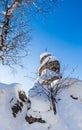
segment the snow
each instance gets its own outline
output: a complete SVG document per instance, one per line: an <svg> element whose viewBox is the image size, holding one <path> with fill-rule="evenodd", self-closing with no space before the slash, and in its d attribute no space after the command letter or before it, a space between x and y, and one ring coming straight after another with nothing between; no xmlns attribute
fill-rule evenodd
<svg viewBox="0 0 82 130"><path fill-rule="evenodd" d="M6 84L0 83L0 130L49 130L47 129L54 130L82 130L82 81L76 79L68 78L64 79L60 78L51 82L51 85L43 85L42 87L41 83L44 81L52 79L55 76L59 77L62 75L61 74L48 69L44 69L46 70L43 70L41 76L38 77L34 83L34 84L30 90L28 92L28 96L25 101L25 102L21 100L20 95L19 97L19 93L20 91L22 95L23 94L22 85L20 84L15 83L11 84ZM42 57L47 56L43 61L40 67L42 67L45 63L57 60L56 57L52 56L50 53L46 52L40 56L40 59L42 59ZM60 87L60 88L57 94L53 94L54 97L56 101L55 100L56 110L56 114L54 114L52 102L51 97L50 87L55 89L58 87ZM16 116L13 115L12 106L15 106L16 109L16 106L17 102L22 102L22 108L16 114ZM34 119L40 119L46 122L44 123L38 122L34 122L31 124L28 123L25 118L26 116L31 117Z"/></svg>
<svg viewBox="0 0 82 130"><path fill-rule="evenodd" d="M4 15L5 17L6 13L5 11L4 11L2 11L2 15Z"/></svg>
<svg viewBox="0 0 82 130"><path fill-rule="evenodd" d="M71 85L72 86L67 89L64 89L60 95L58 95L61 99L59 103L58 101L57 107L59 115L68 127L70 130L82 130L82 83L81 81L77 81L75 84ZM74 97L78 97L78 99L72 99L70 95L73 95Z"/></svg>
<svg viewBox="0 0 82 130"><path fill-rule="evenodd" d="M47 98L47 97L43 96L45 95L43 94L41 98L40 96L41 92L44 93L40 90L43 88L41 86L41 89L39 84L35 84L35 86L30 90L30 94L29 97L31 97L32 104L33 104L31 108L32 108L30 113L36 117L37 115L42 117L42 119L46 120L47 124L46 123L46 128L48 128L52 130L56 129L57 130L82 130L82 93L81 95L82 91L82 81L77 80L73 79L66 79L62 81L63 86L64 85L69 83L70 87L67 88L62 90L57 97L57 99L61 99L62 100L57 100L57 104L56 102L57 108L57 113L58 114L54 115L52 110L49 109L51 104L47 101L46 102ZM71 98L71 95L75 96L73 97L78 97L78 100ZM53 83L54 86L58 81L59 80L55 81ZM40 110L40 114L39 112Z"/></svg>
<svg viewBox="0 0 82 130"><path fill-rule="evenodd" d="M49 86L46 86L43 88L38 81L39 80L36 80L33 87L29 90L28 95L29 98L31 102L31 107L27 112L27 103L24 103L24 106L21 112L18 113L16 118L14 118L12 114L11 107L17 100L20 100L18 95L18 91L23 91L21 85L16 83L12 84L6 84L0 83L0 129L3 130L43 130L49 130L47 129L54 130L82 130L82 81L81 81L74 79L67 79L65 80L63 79L64 82L63 85L69 83L69 87L67 89L63 89L57 96L56 99L57 103L56 104L57 113L56 116L51 108L51 105L47 95L46 95L44 90ZM29 125L27 121L26 123L25 116L27 114L34 117L39 118L39 117L46 121L46 123L39 123L37 122ZM58 80L52 83L52 86L59 82ZM14 99L11 104L10 102L13 96L14 98Z"/></svg>
<svg viewBox="0 0 82 130"><path fill-rule="evenodd" d="M58 59L54 56L49 56L45 58L40 67L40 68L46 64L47 63L52 62Z"/></svg>
<svg viewBox="0 0 82 130"><path fill-rule="evenodd" d="M38 83L35 83L33 88L29 90L31 91L28 92L28 96L31 101L32 102L31 107L34 111L40 111L44 112L50 110L50 103L47 96L44 92L44 88Z"/></svg>
<svg viewBox="0 0 82 130"><path fill-rule="evenodd" d="M45 52L40 55L40 60L44 57L48 55L51 55L51 53L47 52Z"/></svg>
<svg viewBox="0 0 82 130"><path fill-rule="evenodd" d="M10 6L12 5L8 5L8 8L12 7Z"/></svg>
<svg viewBox="0 0 82 130"><path fill-rule="evenodd" d="M12 84L9 85L0 83L0 129L3 130L12 130L10 129L14 130L18 129L22 130L20 129L24 127L22 127L18 124L22 123L23 120L22 120L24 113L24 112L23 112L21 119L20 117L20 113L19 116L16 118L18 119L14 119L12 114L11 109L12 104L15 104L18 99L19 99L18 96L18 91L21 91L19 90L23 91L22 90L21 85L16 83ZM13 97L14 99L12 103L10 103L10 102ZM25 107L24 106L24 110L25 112Z"/></svg>
<svg viewBox="0 0 82 130"><path fill-rule="evenodd" d="M40 83L40 85L43 81L51 79L54 77L61 77L61 74L57 72L47 69L44 69L42 72L41 76L37 79Z"/></svg>

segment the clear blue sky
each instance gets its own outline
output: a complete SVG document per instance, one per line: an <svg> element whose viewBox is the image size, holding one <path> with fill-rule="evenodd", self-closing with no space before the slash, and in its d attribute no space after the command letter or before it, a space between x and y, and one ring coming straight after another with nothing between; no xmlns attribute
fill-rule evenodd
<svg viewBox="0 0 82 130"><path fill-rule="evenodd" d="M79 76L79 80L80 78L82 81L82 0L63 0L63 1L59 3L57 7L55 8L55 12L51 14L48 14L44 16L39 15L39 16L33 19L32 26L32 39L29 46L28 47L30 51L31 54L25 59L26 70L18 70L18 72L16 75L12 75L10 71L8 69L4 69L3 73L1 70L0 70L3 75L3 76L0 75L1 82L9 83L13 82L17 82L22 83L25 89L26 90L27 90L31 87L33 83L31 79L27 77L27 78L23 76L29 75L27 76L34 77L36 76L32 73L36 73L38 71L39 63L39 58L40 54L44 52L46 47L47 49L48 47L48 51L55 55L59 60L61 64L61 66L68 66L68 71L71 72L71 69L76 67L77 66L75 73L75 77ZM7 75L5 79L4 80L5 74ZM9 75L11 74L12 76Z"/></svg>

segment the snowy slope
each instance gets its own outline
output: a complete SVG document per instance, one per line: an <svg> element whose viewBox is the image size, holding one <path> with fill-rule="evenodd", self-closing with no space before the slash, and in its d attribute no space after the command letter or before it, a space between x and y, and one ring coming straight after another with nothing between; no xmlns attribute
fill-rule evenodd
<svg viewBox="0 0 82 130"><path fill-rule="evenodd" d="M74 81L76 82L67 89L64 89L58 96L61 100L57 103L57 107L58 113L61 118L66 125L69 129L70 130L82 130L82 81Z"/></svg>
<svg viewBox="0 0 82 130"><path fill-rule="evenodd" d="M66 89L63 89L56 97L56 107L57 111L56 116L54 113L52 109L50 108L52 107L47 96L46 95L44 91L44 88L41 87L37 79L36 82L34 84L33 88L30 89L28 93L28 95L27 99L23 90L22 91L22 86L19 84L14 84L8 85L0 83L0 130L49 130L47 129L54 130L82 130L82 81L77 80L73 79L69 79L63 84L69 83L70 86ZM29 122L25 120L26 115L30 117L36 118L40 120L38 121L46 121L42 123L37 121L30 124L29 123ZM19 106L21 107L17 113L15 113L15 117L13 114L12 107L17 105L17 103L20 105L21 102L23 106ZM29 108L29 104L28 99L29 98L30 101L31 103ZM21 93L22 97L20 96L19 92ZM55 85L56 82L55 81L53 85ZM48 86L45 86L45 90L46 88ZM73 85L72 83L73 81Z"/></svg>
<svg viewBox="0 0 82 130"><path fill-rule="evenodd" d="M15 129L19 130L24 129L23 123L21 128L21 123L25 122L24 121L24 119L23 119L26 113L27 108L27 104L22 102L19 98L19 93L17 92L21 92L19 91L23 92L22 89L21 85L19 84L11 84L9 85L0 83L0 130L17 130ZM16 119L13 115L12 107L19 101L24 104L23 107L22 111L21 112L19 111L16 117Z"/></svg>

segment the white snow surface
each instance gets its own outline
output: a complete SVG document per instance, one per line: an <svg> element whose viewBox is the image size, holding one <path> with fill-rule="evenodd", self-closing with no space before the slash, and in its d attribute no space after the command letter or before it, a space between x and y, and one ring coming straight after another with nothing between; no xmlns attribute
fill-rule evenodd
<svg viewBox="0 0 82 130"><path fill-rule="evenodd" d="M46 94L45 93L45 89L47 89L43 87L38 83L40 82L37 82L33 85L35 86L31 89L30 90L28 94L29 98L31 101L32 102L31 107L34 111L38 111L45 112L49 110L50 110L50 103Z"/></svg>
<svg viewBox="0 0 82 130"><path fill-rule="evenodd" d="M5 11L4 11L2 11L2 15L4 15L5 17L6 13Z"/></svg>
<svg viewBox="0 0 82 130"><path fill-rule="evenodd" d="M42 72L41 76L38 78L38 80L40 83L40 85L43 81L51 79L54 77L61 77L61 74L57 72L47 69L44 69Z"/></svg>
<svg viewBox="0 0 82 130"><path fill-rule="evenodd" d="M54 130L82 130L82 81L81 81L74 79L68 79L63 83L65 84L69 83L69 87L66 89L64 89L57 95L56 99L57 103L56 104L57 113L56 115L52 112L54 111L50 109L51 105L47 96L43 90L47 88L47 86L46 85L43 89L40 85L36 79L36 83L35 81L33 88L30 89L28 93L28 96L31 101L31 110L30 108L27 112L27 104L25 104L23 109L21 113L20 111L15 119L13 116L11 111L11 107L10 100L13 98L11 97L15 97L13 102L14 104L15 100L19 99L18 95L18 91L22 90L22 86L19 84L13 84L9 85L0 83L0 130L49 130L47 129ZM41 117L44 121L45 119L46 123L38 123L28 124L25 119L25 116L26 114L31 115L38 118ZM54 84L56 83L58 82L54 82Z"/></svg>
<svg viewBox="0 0 82 130"><path fill-rule="evenodd" d="M48 55L51 55L51 53L47 52L45 52L40 55L40 60L44 57Z"/></svg>
<svg viewBox="0 0 82 130"><path fill-rule="evenodd" d="M58 59L54 56L49 56L47 57L46 57L40 66L40 68L46 64L47 63L52 62Z"/></svg>

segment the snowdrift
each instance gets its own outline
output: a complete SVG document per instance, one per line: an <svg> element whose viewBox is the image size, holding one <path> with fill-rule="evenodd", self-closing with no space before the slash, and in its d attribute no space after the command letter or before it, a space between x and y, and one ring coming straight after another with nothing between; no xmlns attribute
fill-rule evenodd
<svg viewBox="0 0 82 130"><path fill-rule="evenodd" d="M0 83L0 130L41 130L48 130L46 129L55 130L82 130L82 81L81 81L74 79L69 79L65 82L68 83L68 81L70 85L69 87L62 90L56 97L56 107L57 111L56 115L51 108L51 105L47 96L44 92L42 86L39 85L37 81L34 84L33 88L30 89L28 93L28 98L25 93L22 89L22 86L19 84L11 84L9 85ZM26 116L31 117L30 119L32 122L32 118L35 122L28 123L30 122L27 119L26 121ZM73 84L70 83L74 82L73 83Z"/></svg>

